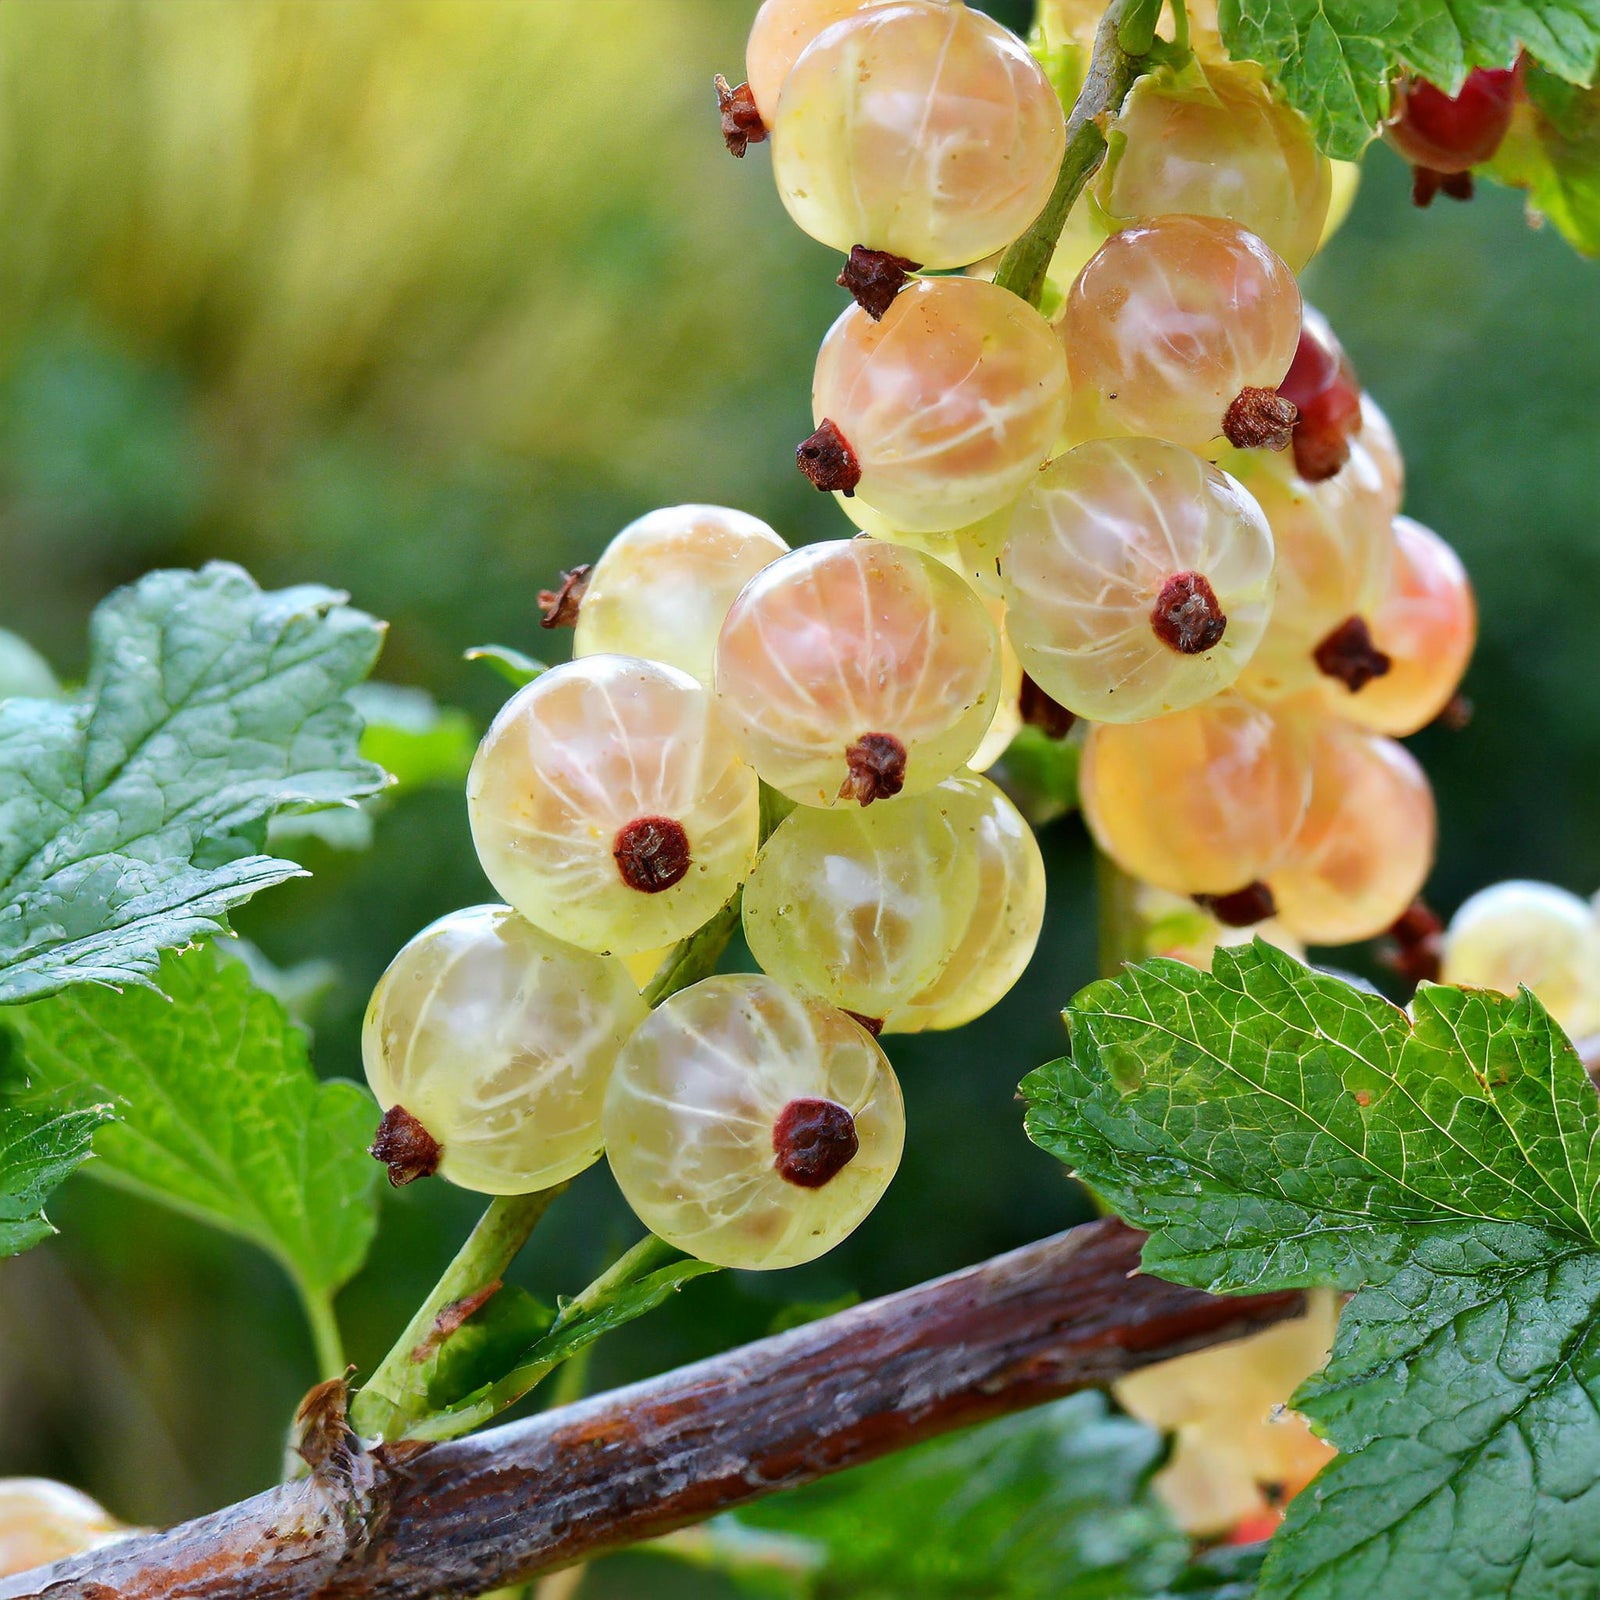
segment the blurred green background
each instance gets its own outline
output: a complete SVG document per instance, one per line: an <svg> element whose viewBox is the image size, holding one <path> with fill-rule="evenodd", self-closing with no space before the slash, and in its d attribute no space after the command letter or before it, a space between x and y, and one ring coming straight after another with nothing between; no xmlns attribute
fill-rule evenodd
<svg viewBox="0 0 1600 1600"><path fill-rule="evenodd" d="M65 675L82 671L86 614L104 591L152 566L235 558L266 584L329 581L393 624L380 673L488 720L501 686L461 651L489 639L541 654L566 645L538 632L535 591L647 508L691 499L743 506L797 542L851 531L793 469L817 341L843 304L834 258L786 222L758 147L741 165L722 150L709 97L713 71L736 73L754 0L6 0L0 22L0 624L29 636ZM1459 546L1480 590L1484 637L1467 685L1478 715L1463 733L1427 732L1414 741L1439 790L1443 842L1430 897L1446 911L1484 881L1531 874L1587 892L1600 883L1600 547L1594 503L1600 456L1600 277L1502 191L1414 213L1401 164L1375 150L1351 219L1306 279L1398 430L1409 461L1408 509ZM285 1417L314 1372L293 1300L271 1263L226 1240L80 1179L52 1207L62 1238L0 1269L0 1473L40 1472L74 1481L132 1520L168 1521L262 1487L275 1476ZM1057 1010L1093 970L1092 866L1082 829L1070 818L1044 832L1053 896L1041 951L1021 988L987 1018L954 1035L893 1042L912 1122L906 1165L883 1205L848 1246L804 1272L717 1276L601 1348L588 1379L598 1387L766 1332L785 1305L890 1290L1069 1224L1085 1213L1059 1168L1024 1140L1014 1083L1061 1047ZM315 1018L320 1070L357 1077L361 1005L393 950L434 915L489 897L470 847L459 789L412 794L384 814L369 852L306 846L315 877L272 892L236 920L277 963L327 959L338 978ZM476 1203L439 1184L390 1195L373 1261L341 1300L354 1359L369 1368L468 1227ZM602 1167L575 1185L519 1264L520 1279L543 1294L575 1291L635 1230ZM988 8L1023 26L1022 4Z"/></svg>

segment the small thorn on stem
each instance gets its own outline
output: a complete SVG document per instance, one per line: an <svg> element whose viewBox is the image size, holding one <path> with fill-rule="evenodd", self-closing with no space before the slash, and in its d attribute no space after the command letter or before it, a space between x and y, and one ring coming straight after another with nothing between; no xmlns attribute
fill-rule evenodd
<svg viewBox="0 0 1600 1600"><path fill-rule="evenodd" d="M387 1167L390 1182L393 1187L402 1187L418 1179L432 1176L438 1169L443 1152L442 1147L417 1118L397 1104L387 1110L380 1121L374 1141L367 1153Z"/></svg>
<svg viewBox="0 0 1600 1600"><path fill-rule="evenodd" d="M776 1170L783 1179L802 1188L814 1189L824 1187L856 1156L860 1142L852 1115L844 1106L818 1098L796 1098L785 1105L775 1122L772 1137Z"/></svg>
<svg viewBox="0 0 1600 1600"><path fill-rule="evenodd" d="M583 564L561 573L560 586L554 590L540 590L537 601L541 609L541 628L575 627L592 569L589 564Z"/></svg>
<svg viewBox="0 0 1600 1600"><path fill-rule="evenodd" d="M612 853L624 883L641 893L654 894L670 888L685 876L691 864L691 849L686 831L677 820L660 816L648 816L635 819L617 831Z"/></svg>
<svg viewBox="0 0 1600 1600"><path fill-rule="evenodd" d="M1230 444L1242 449L1259 448L1282 450L1290 444L1298 412L1293 402L1271 389L1246 386L1231 403L1224 416L1222 432Z"/></svg>
<svg viewBox="0 0 1600 1600"><path fill-rule="evenodd" d="M1313 650L1313 659L1322 673L1343 683L1351 693L1357 693L1373 680L1388 673L1392 665L1391 657L1374 644L1367 622L1358 615L1349 618L1332 630Z"/></svg>
<svg viewBox="0 0 1600 1600"><path fill-rule="evenodd" d="M856 799L863 808L878 799L890 798L900 793L904 785L907 761L904 745L894 736L881 733L866 733L845 750L848 773L838 792L839 799Z"/></svg>
<svg viewBox="0 0 1600 1600"><path fill-rule="evenodd" d="M1175 651L1187 655L1204 653L1220 643L1225 634L1227 619L1209 582L1202 574L1190 571L1175 574L1167 578L1150 613L1151 627L1160 641Z"/></svg>
<svg viewBox="0 0 1600 1600"><path fill-rule="evenodd" d="M757 108L748 82L732 88L722 74L716 74L714 81L723 138L730 153L737 158L743 158L749 145L764 142L770 134Z"/></svg>
<svg viewBox="0 0 1600 1600"><path fill-rule="evenodd" d="M847 497L852 497L862 475L858 459L853 449L833 422L825 418L815 432L797 446L796 457L799 468L818 490L825 492L838 492Z"/></svg>
<svg viewBox="0 0 1600 1600"><path fill-rule="evenodd" d="M847 263L835 281L849 291L859 306L875 321L881 320L902 287L907 283L909 274L920 270L920 263L886 252L873 250L858 244L851 249Z"/></svg>
<svg viewBox="0 0 1600 1600"><path fill-rule="evenodd" d="M1385 943L1379 949L1378 958L1384 965L1414 986L1422 981L1437 982L1441 974L1443 924L1438 916L1419 897L1388 930Z"/></svg>
<svg viewBox="0 0 1600 1600"><path fill-rule="evenodd" d="M1257 880L1236 891L1219 895L1199 894L1194 896L1195 902L1208 911L1220 922L1229 927L1249 927L1268 919L1276 914L1275 900L1269 885Z"/></svg>
<svg viewBox="0 0 1600 1600"><path fill-rule="evenodd" d="M1018 703L1022 722L1039 729L1052 739L1064 739L1077 722L1077 715L1051 698L1029 675L1023 674Z"/></svg>
<svg viewBox="0 0 1600 1600"><path fill-rule="evenodd" d="M846 1009L845 1014L854 1020L864 1028L875 1038L881 1035L884 1025L884 1019L871 1017L857 1012Z"/></svg>

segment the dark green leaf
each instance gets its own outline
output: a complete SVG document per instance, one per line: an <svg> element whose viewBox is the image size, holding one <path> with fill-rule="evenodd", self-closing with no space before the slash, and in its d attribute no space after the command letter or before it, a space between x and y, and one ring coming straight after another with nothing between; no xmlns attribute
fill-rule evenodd
<svg viewBox="0 0 1600 1600"><path fill-rule="evenodd" d="M556 1317L556 1310L515 1286L506 1286L497 1291L478 1312L441 1343L436 1353L428 1361L425 1379L428 1404L435 1410L443 1410L501 1378L550 1328Z"/></svg>
<svg viewBox="0 0 1600 1600"><path fill-rule="evenodd" d="M383 773L357 756L358 720L344 693L370 669L381 642L381 627L327 589L308 587L264 594L240 569L217 562L198 572L156 572L109 597L92 618L89 680L81 700L59 703L19 698L0 702L0 1004L33 999L77 982L147 982L161 951L219 931L229 908L301 869L262 853L266 820L287 806L337 806L382 787Z"/></svg>
<svg viewBox="0 0 1600 1600"><path fill-rule="evenodd" d="M1600 254L1600 91L1578 88L1540 70L1531 68L1526 74L1527 100L1519 106L1511 130L1488 170L1499 182L1528 191L1530 211L1553 224L1576 249L1589 256Z"/></svg>
<svg viewBox="0 0 1600 1600"><path fill-rule="evenodd" d="M1261 63L1281 85L1288 99L1310 119L1324 149L1336 158L1357 159L1389 111L1388 84L1401 67L1407 67L1453 94L1472 66L1507 67L1523 47L1549 71L1573 83L1591 82L1600 50L1600 0L1220 0L1219 21L1229 54Z"/></svg>
<svg viewBox="0 0 1600 1600"><path fill-rule="evenodd" d="M100 1105L62 1112L31 1112L0 1105L0 1258L17 1255L56 1232L43 1213L43 1205L50 1193L90 1156L92 1133L112 1116L109 1106Z"/></svg>
<svg viewBox="0 0 1600 1600"><path fill-rule="evenodd" d="M1593 1593L1600 1580L1600 1322L1600 1257L1595 1230L1600 1174L1600 1104L1572 1048L1535 999L1424 986L1410 1020L1390 1003L1319 973L1260 943L1216 953L1212 975L1160 960L1084 990L1068 1011L1072 1053L1025 1082L1031 1136L1070 1163L1130 1221L1151 1231L1145 1265L1164 1276L1220 1291L1330 1285L1360 1291L1342 1315L1331 1365L1294 1402L1343 1454L1293 1504L1264 1566L1260 1599L1551 1597Z"/></svg>
<svg viewBox="0 0 1600 1600"><path fill-rule="evenodd" d="M467 661L482 661L515 688L521 688L547 670L547 665L511 647L491 644L472 648L464 653Z"/></svg>
<svg viewBox="0 0 1600 1600"><path fill-rule="evenodd" d="M253 986L246 968L203 946L163 957L157 975L160 990L80 987L4 1014L19 1044L27 1087L15 1097L26 1107L40 1101L111 1102L120 1119L99 1133L92 1172L251 1240L275 1256L308 1296L325 1297L351 1276L363 1261L375 1227L377 1164L364 1154L378 1116L367 1090L347 1082L318 1082L308 1062L305 1039L274 998Z"/></svg>

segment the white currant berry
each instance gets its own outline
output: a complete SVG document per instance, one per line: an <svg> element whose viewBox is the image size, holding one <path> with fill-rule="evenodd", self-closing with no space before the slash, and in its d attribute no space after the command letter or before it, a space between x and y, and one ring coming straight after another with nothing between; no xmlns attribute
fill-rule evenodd
<svg viewBox="0 0 1600 1600"><path fill-rule="evenodd" d="M119 1522L88 1496L64 1484L46 1478L0 1478L0 1579L110 1544L136 1531Z"/></svg>

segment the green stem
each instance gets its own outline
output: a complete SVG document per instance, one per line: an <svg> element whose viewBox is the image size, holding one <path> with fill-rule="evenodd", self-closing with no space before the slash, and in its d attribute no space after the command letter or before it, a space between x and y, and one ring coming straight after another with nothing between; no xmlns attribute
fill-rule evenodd
<svg viewBox="0 0 1600 1600"><path fill-rule="evenodd" d="M1048 266L1074 203L1100 164L1108 147L1099 122L1116 114L1133 82L1145 68L1144 58L1129 54L1120 44L1118 29L1124 15L1138 11L1143 0L1114 0L1099 25L1085 81L1068 117L1066 147L1055 185L1042 213L1027 231L1008 248L993 281L1038 306L1042 297Z"/></svg>
<svg viewBox="0 0 1600 1600"><path fill-rule="evenodd" d="M312 1336L319 1381L344 1376L347 1365L342 1337L330 1296L324 1292L313 1290L304 1285L297 1285Z"/></svg>
<svg viewBox="0 0 1600 1600"><path fill-rule="evenodd" d="M1099 968L1102 976L1115 976L1127 962L1136 962L1143 957L1143 929L1134 901L1137 886L1135 880L1121 870L1109 856L1096 850L1096 882Z"/></svg>
<svg viewBox="0 0 1600 1600"><path fill-rule="evenodd" d="M1185 0L1170 0L1174 27L1173 46L1175 52L1185 55L1191 52L1190 29Z"/></svg>
<svg viewBox="0 0 1600 1600"><path fill-rule="evenodd" d="M487 1288L505 1273L551 1204L568 1186L563 1184L530 1194L498 1197L493 1200L452 1262L373 1375L356 1396L351 1407L351 1423L362 1437L397 1437L406 1423L427 1411L426 1398L417 1384L418 1371L411 1355L436 1329L438 1316L454 1304Z"/></svg>

